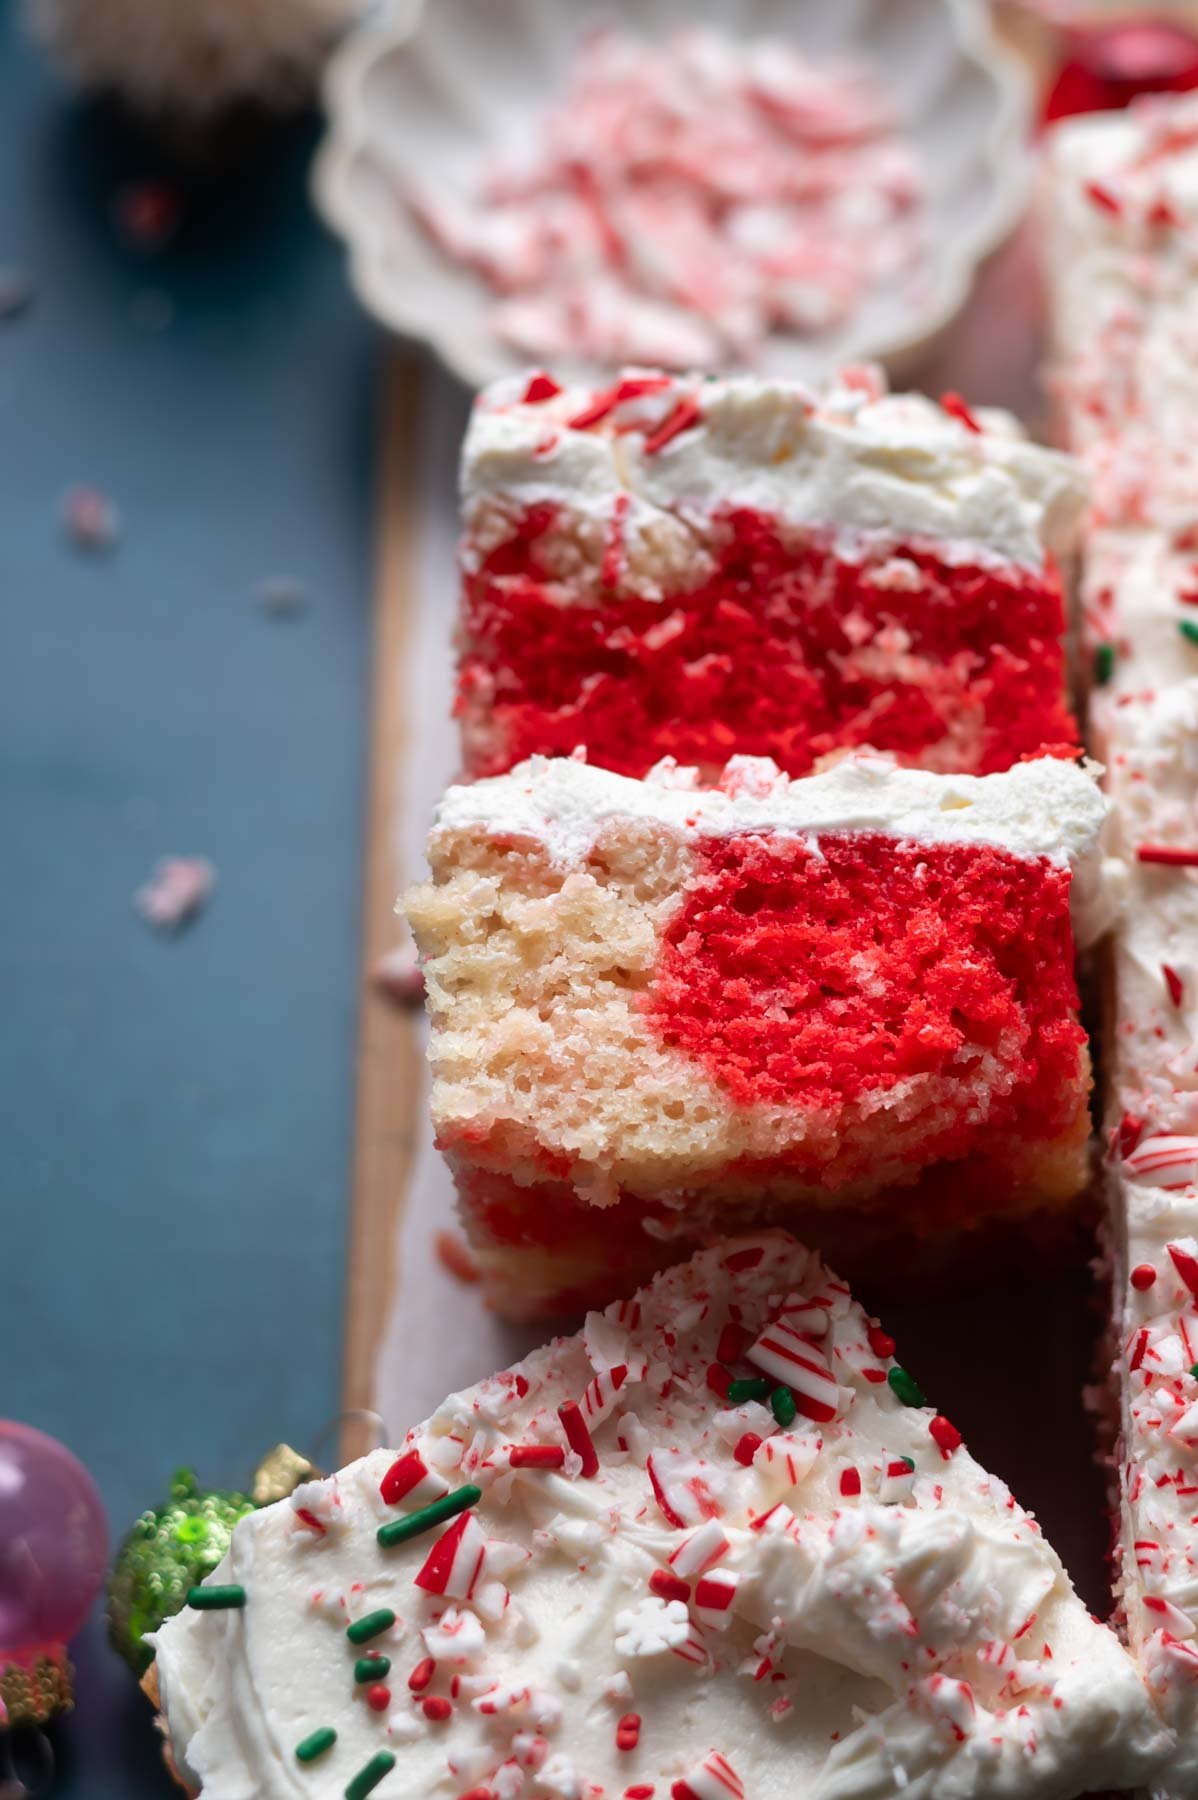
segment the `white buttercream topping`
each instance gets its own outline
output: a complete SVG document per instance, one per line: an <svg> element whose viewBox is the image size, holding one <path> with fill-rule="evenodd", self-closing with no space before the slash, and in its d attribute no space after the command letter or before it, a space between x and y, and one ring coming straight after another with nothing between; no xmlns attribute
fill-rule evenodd
<svg viewBox="0 0 1198 1800"><path fill-rule="evenodd" d="M1131 1644L1165 1722L1179 1734L1175 1753L1153 1790L1182 1799L1198 1786L1198 1536L1194 1524L1198 1479L1198 1381L1191 1372L1198 1362L1198 1190L1178 1162L1182 1186L1159 1186L1160 1175L1137 1176L1136 1156L1151 1165L1156 1140L1146 1140L1115 1176L1115 1198L1123 1232L1117 1272L1119 1336L1117 1370L1122 1399L1120 1591ZM1195 1140L1188 1173L1193 1177L1198 1144Z"/></svg>
<svg viewBox="0 0 1198 1800"><path fill-rule="evenodd" d="M413 1508L379 1493L394 1453L381 1452L242 1522L215 1580L243 1583L247 1602L239 1612L183 1612L157 1635L158 1677L177 1756L213 1800L333 1799L380 1749L396 1758L377 1795L582 1800L649 1785L660 1798L743 1792L747 1800L891 1800L899 1792L926 1800L1055 1800L1146 1779L1168 1745L1124 1650L1085 1610L1035 1524L929 1408L902 1404L887 1380L891 1347L818 1260L778 1233L708 1250L508 1373L450 1398L400 1451L453 1487L476 1482L483 1496L468 1519L384 1549L376 1531ZM760 1403L721 1404L708 1380L719 1350L736 1378L754 1375L780 1333L807 1365L794 1379L807 1411L784 1429ZM389 1699L377 1712L365 1703L345 1627L382 1607L397 1616L367 1647L390 1658ZM580 1402L598 1457L594 1476L566 1446L557 1407ZM337 1743L314 1764L298 1764L294 1746L320 1725L336 1729ZM560 1469L512 1467L512 1445L561 1450Z"/></svg>
<svg viewBox="0 0 1198 1800"><path fill-rule="evenodd" d="M529 838L543 844L556 864L569 867L583 860L608 822L654 820L688 840L759 832L811 837L827 833L877 833L903 842L987 844L1023 859L1045 858L1072 868L1074 914L1080 936L1086 939L1105 924L1106 910L1098 836L1106 809L1092 770L1059 759L1040 758L988 776L944 775L897 766L885 756L862 754L845 757L817 775L791 779L767 759L733 757L717 788L698 788L695 773L664 762L640 782L572 758L533 758L504 776L450 788L439 805L434 829Z"/></svg>
<svg viewBox="0 0 1198 1800"><path fill-rule="evenodd" d="M1047 548L1060 552L1070 541L1085 498L1085 479L1073 459L1029 443L1009 413L979 408L971 425L920 394L887 395L879 372L861 369L820 394L791 382L753 378L660 377L652 392L632 396L589 425L571 425L595 409L596 390L572 386L543 401L524 403L529 378L505 379L485 390L476 404L463 452L462 483L467 524L480 500L521 508L552 503L587 518L608 521L618 497L627 510L621 526L630 544L664 518L705 534L713 515L740 508L761 512L789 529L817 531L850 542L873 534L896 540L932 540L947 561L986 555L1040 570ZM694 399L699 417L656 451L652 436L681 403ZM644 371L627 371L624 379L639 380Z"/></svg>

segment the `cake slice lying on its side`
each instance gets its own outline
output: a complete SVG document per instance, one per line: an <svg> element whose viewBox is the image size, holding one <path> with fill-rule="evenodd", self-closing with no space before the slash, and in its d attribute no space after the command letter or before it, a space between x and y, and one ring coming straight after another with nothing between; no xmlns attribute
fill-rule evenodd
<svg viewBox="0 0 1198 1800"><path fill-rule="evenodd" d="M467 775L494 776L533 754L565 755L582 746L592 762L640 776L666 754L713 772L735 753L769 756L796 775L833 750L870 745L913 765L983 774L1077 737L1064 700L1062 589L1055 558L1068 545L1086 493L1080 467L1069 458L1027 443L1010 415L915 395L887 396L880 371L857 367L824 392L760 378L677 377L634 369L603 391L561 386L544 374L496 383L478 399L463 451L462 607L458 699Z"/></svg>
<svg viewBox="0 0 1198 1800"><path fill-rule="evenodd" d="M1074 984L1071 906L1091 914L1099 902L1097 837L1105 806L1088 771L1048 757L991 777L940 776L861 755L794 782L763 761L735 759L714 791L669 765L642 783L569 759L536 759L503 777L449 790L429 842L433 879L404 902L422 954L432 1024L433 1118L494 1303L512 1316L539 1316L609 1298L709 1234L765 1222L787 1224L870 1278L954 1262L963 1236L978 1257L987 1228L1018 1218L1026 1257L1036 1255L1028 1220L1066 1218L1086 1182L1090 1069Z"/></svg>
<svg viewBox="0 0 1198 1800"><path fill-rule="evenodd" d="M973 1461L953 1424L927 1406L889 1339L818 1259L779 1232L711 1248L516 1367L450 1399L396 1451L381 1451L241 1522L216 1574L157 1635L157 1688L177 1768L214 1800L290 1798L526 1800L794 1800L1058 1800L1147 1781L1170 1745L1124 1650L1080 1603L1059 1560L1002 1482Z"/></svg>

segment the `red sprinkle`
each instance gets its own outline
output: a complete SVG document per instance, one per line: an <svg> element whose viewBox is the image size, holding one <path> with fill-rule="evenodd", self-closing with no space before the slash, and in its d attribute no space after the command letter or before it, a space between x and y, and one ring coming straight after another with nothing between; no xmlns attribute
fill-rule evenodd
<svg viewBox="0 0 1198 1800"><path fill-rule="evenodd" d="M1172 846L1140 845L1136 851L1137 860L1142 863L1184 867L1198 867L1198 850Z"/></svg>
<svg viewBox="0 0 1198 1800"><path fill-rule="evenodd" d="M433 1658L427 1657L415 1665L408 1678L408 1687L414 1693L419 1693L428 1687L435 1673L436 1664Z"/></svg>
<svg viewBox="0 0 1198 1800"><path fill-rule="evenodd" d="M860 1495L862 1488L860 1473L855 1467L848 1467L841 1472L839 1487L842 1497L855 1497Z"/></svg>
<svg viewBox="0 0 1198 1800"><path fill-rule="evenodd" d="M561 1446L543 1445L534 1446L516 1446L512 1448L509 1459L512 1469L525 1468L559 1469L564 1465L565 1453Z"/></svg>
<svg viewBox="0 0 1198 1800"><path fill-rule="evenodd" d="M1090 181L1084 184L1083 190L1086 196L1094 205L1115 216L1121 215L1123 210L1122 202L1109 188L1096 181Z"/></svg>
<svg viewBox="0 0 1198 1800"><path fill-rule="evenodd" d="M634 1750L638 1744L642 1721L637 1713L629 1713L620 1718L616 1730L616 1746L619 1751L626 1752Z"/></svg>
<svg viewBox="0 0 1198 1800"><path fill-rule="evenodd" d="M1162 964L1162 973L1171 1002L1174 1007L1180 1007L1184 996L1184 986L1182 980L1170 965Z"/></svg>
<svg viewBox="0 0 1198 1800"><path fill-rule="evenodd" d="M941 1451L946 1460L960 1447L963 1440L960 1432L942 1415L936 1415L929 1424L930 1435Z"/></svg>
<svg viewBox="0 0 1198 1800"><path fill-rule="evenodd" d="M702 409L694 397L685 397L679 401L664 421L650 436L646 437L643 448L645 456L655 455L675 438L700 423L703 417Z"/></svg>
<svg viewBox="0 0 1198 1800"><path fill-rule="evenodd" d="M523 404L534 404L549 400L562 392L561 387L544 371L533 374L528 383L523 398Z"/></svg>
<svg viewBox="0 0 1198 1800"><path fill-rule="evenodd" d="M648 1584L650 1591L662 1599L688 1601L691 1593L690 1584L680 1576L659 1568L650 1576Z"/></svg>
<svg viewBox="0 0 1198 1800"><path fill-rule="evenodd" d="M940 405L943 411L960 422L971 432L981 435L983 430L982 426L961 395L952 389L940 394Z"/></svg>
<svg viewBox="0 0 1198 1800"><path fill-rule="evenodd" d="M1148 1290L1154 1285L1157 1278L1157 1272L1153 1266L1145 1263L1136 1266L1130 1273L1130 1284L1136 1291L1143 1292Z"/></svg>
<svg viewBox="0 0 1198 1800"><path fill-rule="evenodd" d="M379 1683L373 1685L367 1689L365 1697L369 1707L376 1712L383 1712L391 1705L391 1691L385 1684Z"/></svg>
<svg viewBox="0 0 1198 1800"><path fill-rule="evenodd" d="M708 1366L705 1379L707 1388L721 1399L726 1399L731 1379L729 1371L717 1362Z"/></svg>
<svg viewBox="0 0 1198 1800"><path fill-rule="evenodd" d="M452 1713L452 1704L446 1697L432 1696L422 1700L422 1709L425 1717L432 1722L441 1723L449 1719Z"/></svg>
<svg viewBox="0 0 1198 1800"><path fill-rule="evenodd" d="M895 1340L878 1325L873 1325L868 1328L867 1339L872 1353L880 1359L885 1360L893 1356L896 1348Z"/></svg>
<svg viewBox="0 0 1198 1800"><path fill-rule="evenodd" d="M567 1400L558 1409L558 1415L569 1445L581 1459L583 1477L593 1478L599 1471L599 1460L588 1428L577 1402Z"/></svg>
<svg viewBox="0 0 1198 1800"><path fill-rule="evenodd" d="M759 1435L753 1432L746 1432L741 1436L736 1445L733 1452L735 1460L743 1466L750 1466L756 1453L763 1440Z"/></svg>
<svg viewBox="0 0 1198 1800"><path fill-rule="evenodd" d="M724 1325L718 1341L716 1353L718 1361L725 1364L735 1363L742 1356L747 1339L744 1328L733 1320Z"/></svg>

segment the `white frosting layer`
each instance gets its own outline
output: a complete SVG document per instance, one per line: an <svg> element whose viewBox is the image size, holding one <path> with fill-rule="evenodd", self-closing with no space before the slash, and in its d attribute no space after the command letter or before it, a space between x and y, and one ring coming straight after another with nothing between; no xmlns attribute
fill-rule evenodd
<svg viewBox="0 0 1198 1800"><path fill-rule="evenodd" d="M1198 1310L1193 1287L1198 1271L1198 1225L1198 1191L1191 1181L1177 1190L1138 1184L1125 1165L1114 1176L1115 1205L1122 1235L1117 1273L1119 1341L1116 1372L1122 1400L1123 1457L1120 1468L1121 1531L1119 1585L1130 1641L1163 1719L1177 1734L1176 1749L1152 1792L1182 1800L1198 1791L1198 1535L1194 1523L1198 1476L1198 1382L1190 1371L1198 1362ZM1134 1158L1152 1163L1159 1140L1144 1139ZM1152 1179L1168 1179L1161 1170Z"/></svg>
<svg viewBox="0 0 1198 1800"><path fill-rule="evenodd" d="M1100 714L1112 801L1111 843L1126 865L1122 903L1113 945L1116 1017L1111 1044L1112 1110L1144 1120L1153 1132L1198 1132L1198 869L1139 862L1136 851L1142 846L1198 851L1198 678L1144 698L1129 696L1107 702Z"/></svg>
<svg viewBox="0 0 1198 1800"><path fill-rule="evenodd" d="M1067 120L1052 130L1046 154L1044 243L1066 437L1074 448L1086 449L1094 473L1101 517L1137 524L1149 518L1175 523L1195 521L1193 417L1198 401L1198 323L1192 302L1198 262L1198 100L1189 95L1143 100L1129 110ZM1118 510L1130 487L1140 490L1136 511Z"/></svg>
<svg viewBox="0 0 1198 1800"><path fill-rule="evenodd" d="M706 837L765 832L801 836L851 832L879 833L903 842L988 844L1024 859L1046 858L1072 868L1074 911L1079 935L1085 940L1102 928L1107 916L1098 839L1106 808L1092 771L1055 758L1041 758L988 776L944 775L900 767L882 756L865 754L846 757L819 774L791 780L768 759L733 757L718 788L698 789L694 773L665 762L639 782L572 758L532 758L506 775L448 789L438 809L434 829L529 838L543 844L556 864L568 867L584 859L608 822L651 819L692 841Z"/></svg>
<svg viewBox="0 0 1198 1800"><path fill-rule="evenodd" d="M624 539L633 548L667 521L706 534L713 513L745 507L778 519L786 528L826 532L851 544L865 533L903 540L935 540L947 560L989 556L1039 570L1047 548L1060 552L1070 541L1085 498L1084 476L1074 460L1026 442L1011 415L987 408L976 413L977 430L921 395L886 395L879 372L868 370L820 395L792 383L751 378L662 377L660 389L618 405L593 425L578 430L569 425L593 407L595 391L574 386L543 402L524 404L527 377L495 383L477 401L463 452L462 485L467 524L482 500L523 508L549 502L585 519L607 522L620 498ZM701 409L698 421L653 453L645 443L681 402L693 398Z"/></svg>
<svg viewBox="0 0 1198 1800"><path fill-rule="evenodd" d="M437 1577L439 1529L387 1550L375 1533L425 1497L386 1504L379 1490L393 1453L382 1451L242 1522L215 1580L245 1585L244 1610L182 1613L157 1635L157 1671L176 1754L212 1800L333 1799L381 1748L397 1759L375 1790L382 1800L491 1794L497 1800L591 1800L643 1784L675 1799L816 1800L1056 1800L1147 1779L1170 1746L1123 1649L1085 1610L1035 1524L928 1407L901 1404L888 1382L891 1348L818 1260L778 1233L709 1250L505 1374L449 1399L403 1446L431 1471L432 1492L474 1482L482 1492L448 1575ZM720 1348L734 1376L775 1375L778 1341L808 1366L786 1364L805 1411L785 1430L759 1401L723 1405L707 1382ZM581 1403L599 1460L593 1477L566 1445L556 1409L567 1400ZM354 1658L368 1651L391 1659L387 1703L372 1711L354 1680ZM384 1607L397 1617L363 1649L347 1641L346 1625ZM562 1468L511 1468L511 1445L561 1448ZM294 1746L321 1724L337 1730L334 1748L304 1767ZM407 1678L430 1655L436 1672L413 1694ZM636 1747L618 1747L617 1724L636 1717ZM742 1340L720 1342L735 1312Z"/></svg>

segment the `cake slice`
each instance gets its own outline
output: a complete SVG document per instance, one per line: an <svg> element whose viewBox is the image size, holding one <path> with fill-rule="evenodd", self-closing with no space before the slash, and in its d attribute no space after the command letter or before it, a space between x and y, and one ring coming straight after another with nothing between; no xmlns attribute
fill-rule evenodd
<svg viewBox="0 0 1198 1800"><path fill-rule="evenodd" d="M1113 845L1125 860L1125 891L1111 950L1109 1057L1109 1171L1116 1308L1114 1384L1118 1400L1116 1579L1128 1638L1166 1722L1177 1732L1177 1749L1158 1791L1181 1800L1198 1791L1198 1361L1198 679L1153 693L1121 696L1100 715L1112 798Z"/></svg>
<svg viewBox="0 0 1198 1800"><path fill-rule="evenodd" d="M211 1800L446 1798L450 1800L895 1800L1059 1800L1148 1780L1169 1746L1125 1650L1079 1601L1059 1560L1002 1482L974 1462L954 1425L925 1404L913 1376L894 1362L894 1344L814 1255L779 1232L707 1250L508 1371L453 1397L402 1442L241 1521L223 1565L156 1637L157 1690L178 1771Z"/></svg>
<svg viewBox="0 0 1198 1800"><path fill-rule="evenodd" d="M1192 94L1145 97L1127 109L1064 120L1047 135L1043 185L1044 243L1056 364L1056 386L1065 441L1085 455L1097 482L1101 513L1131 522L1198 523L1194 483L1193 418L1198 402L1198 333L1193 306L1193 230L1198 221L1198 98Z"/></svg>
<svg viewBox="0 0 1198 1800"><path fill-rule="evenodd" d="M794 782L768 762L734 759L715 790L669 764L643 783L570 759L534 759L506 776L449 790L429 842L433 879L404 902L421 951L432 1023L433 1119L494 1304L511 1316L535 1316L608 1299L709 1233L771 1220L801 1230L855 1273L934 1276L937 1264L979 1257L990 1229L1066 1218L1086 1183L1090 1069L1074 984L1071 903L1089 920L1099 902L1096 840L1105 807L1089 771L1050 757L989 777L939 776L863 755Z"/></svg>
<svg viewBox="0 0 1198 1800"><path fill-rule="evenodd" d="M824 393L754 377L703 379L633 369L603 390L561 385L545 373L494 384L477 401L464 447L459 700L466 774L494 776L533 754L566 755L583 746L592 762L640 776L664 756L714 772L734 753L768 755L796 775L833 750L868 745L929 769L985 773L1077 736L1064 700L1062 591L1057 563L1085 498L1081 471L1070 459L1027 443L1008 414L887 392L878 370L853 368Z"/></svg>

